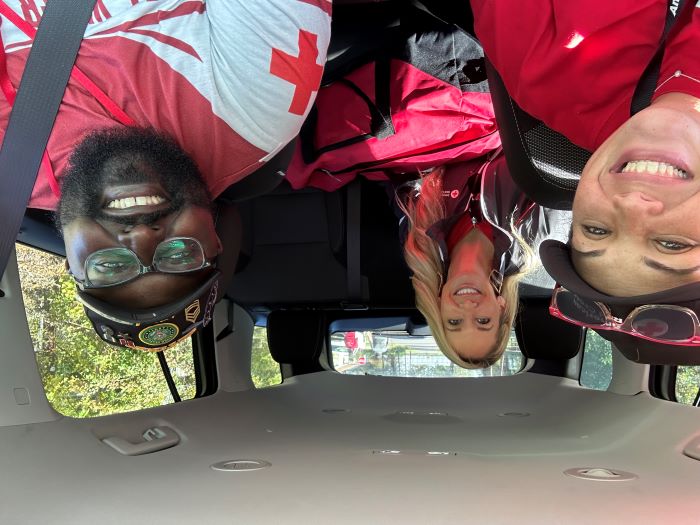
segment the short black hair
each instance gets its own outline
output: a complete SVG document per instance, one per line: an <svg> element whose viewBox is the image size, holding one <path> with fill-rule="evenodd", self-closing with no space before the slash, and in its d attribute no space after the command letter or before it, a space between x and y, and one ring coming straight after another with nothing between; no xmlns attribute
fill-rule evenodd
<svg viewBox="0 0 700 525"><path fill-rule="evenodd" d="M79 142L71 154L62 178L61 190L62 194L57 213L57 225L66 225L76 218L90 213L97 214L100 206L100 192L104 181L130 182L130 178L138 179L144 171L152 171L160 176L164 185L188 184L187 202L207 207L211 205L211 199L195 162L173 138L150 127L124 127L120 126L91 131Z"/></svg>

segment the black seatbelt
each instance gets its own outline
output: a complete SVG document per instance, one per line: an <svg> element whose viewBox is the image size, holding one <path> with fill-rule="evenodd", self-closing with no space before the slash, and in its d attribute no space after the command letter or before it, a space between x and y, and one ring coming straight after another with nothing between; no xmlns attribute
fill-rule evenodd
<svg viewBox="0 0 700 525"><path fill-rule="evenodd" d="M344 306L345 309L365 309L362 288L361 261L361 181L357 178L347 186L346 237L347 302Z"/></svg>
<svg viewBox="0 0 700 525"><path fill-rule="evenodd" d="M663 32L657 49L651 60L644 71L635 90L632 101L630 114L633 115L650 105L653 94L657 87L663 55L667 38L676 21L680 18L682 11L686 4L686 0L668 0L668 4L666 18Z"/></svg>
<svg viewBox="0 0 700 525"><path fill-rule="evenodd" d="M93 10L95 0L49 0L46 5L21 80L0 151L0 276L3 275L33 189L41 162L84 32Z"/></svg>

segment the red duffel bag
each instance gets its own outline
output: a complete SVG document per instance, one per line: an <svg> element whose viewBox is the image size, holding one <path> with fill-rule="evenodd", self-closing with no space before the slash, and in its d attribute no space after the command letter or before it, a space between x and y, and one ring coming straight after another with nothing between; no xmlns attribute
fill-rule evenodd
<svg viewBox="0 0 700 525"><path fill-rule="evenodd" d="M351 68L328 68L314 105L300 133L295 153L287 172L287 179L294 188L310 186L332 191L348 183L359 174L371 179L384 180L392 173L413 173L439 165L476 158L497 149L500 142L487 83L481 46L471 35L454 25L444 22L411 2L398 27L387 29L390 34L382 46L354 60Z"/></svg>

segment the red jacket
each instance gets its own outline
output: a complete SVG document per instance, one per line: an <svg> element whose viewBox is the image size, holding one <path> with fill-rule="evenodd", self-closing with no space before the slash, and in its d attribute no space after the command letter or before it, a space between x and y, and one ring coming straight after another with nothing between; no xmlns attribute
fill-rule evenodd
<svg viewBox="0 0 700 525"><path fill-rule="evenodd" d="M616 0L608 2L597 0L471 0L475 22L475 30L487 56L499 72L510 95L524 110L584 148L594 150L629 117L632 96L642 73L656 51L664 27L668 0ZM700 97L700 4L693 0L689 0L668 38L655 97L668 92L680 92ZM678 69L686 76L673 77Z"/></svg>

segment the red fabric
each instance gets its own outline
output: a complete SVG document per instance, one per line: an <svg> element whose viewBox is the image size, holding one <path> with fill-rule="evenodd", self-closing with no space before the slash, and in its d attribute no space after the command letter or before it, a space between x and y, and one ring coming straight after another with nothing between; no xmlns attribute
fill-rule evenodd
<svg viewBox="0 0 700 525"><path fill-rule="evenodd" d="M348 183L361 171L365 177L375 180L387 179L383 170L403 172L425 169L450 162L478 157L500 146L490 94L465 92L402 61L392 59L390 76L392 80L390 105L395 134L383 139L374 138L322 154L314 163L304 164L300 144L287 172L287 179L294 188L314 186L331 192ZM319 118L315 138L315 148L319 148L370 132L370 115L366 103L346 85L337 82L319 91L316 101ZM374 101L374 63L356 69L346 77Z"/></svg>
<svg viewBox="0 0 700 525"><path fill-rule="evenodd" d="M256 148L242 138L221 119L211 113L211 106L188 81L144 46L131 40L115 36L110 38L109 50L111 55L121 57L110 63L109 75L105 74L105 45L102 41L84 40L81 46L78 64L83 72L103 89L109 88L110 97L140 126L148 126L158 122L158 129L171 135L193 156L205 178L212 194L216 196L231 184L256 169L266 153ZM65 94L47 147L56 173L61 174L75 143L89 131L118 124L108 110L79 83L71 79ZM52 191L45 176L39 176L28 207L53 210L57 204L57 197ZM25 49L6 55L8 74L13 85L18 85L29 50ZM11 109L8 105L0 104L0 141L3 137ZM148 75L132 76L130 71L149 71ZM114 78L120 78L123 82L110 82Z"/></svg>
<svg viewBox="0 0 700 525"><path fill-rule="evenodd" d="M628 118L634 90L646 66L656 51L665 23L667 0L617 0L610 2L595 0L552 0L548 2L537 0L472 0L476 32L488 57L502 76L505 85L512 97L525 110L585 149L594 150ZM700 12L695 0L689 1L669 38L662 64L659 84L671 77L676 70L700 80ZM654 95L676 91L700 97L700 83L680 76L667 82Z"/></svg>
<svg viewBox="0 0 700 525"><path fill-rule="evenodd" d="M475 227L479 229L484 235L492 241L494 240L494 235L493 226L487 221L483 220L474 224L472 221L472 217L466 212L453 226L447 237L447 243L448 253L451 254L455 246Z"/></svg>
<svg viewBox="0 0 700 525"><path fill-rule="evenodd" d="M250 173L296 136L306 114L298 114L305 100L295 101L297 86L303 87L304 99L314 98L329 39L331 3L327 0L285 2L282 10L274 0L173 0L167 3L143 0L98 0L92 15L47 147L53 169L60 179L73 146L90 130L121 125L151 126L173 137L195 159L213 196ZM22 73L46 1L42 0L0 0L0 34L5 55L6 77L0 80L0 141L11 110L10 104ZM269 73L273 47L291 57L299 57L298 40L300 34L307 35L301 58L315 57L316 65L298 71L296 78L288 68L282 79ZM57 204L56 181L40 173L28 206L54 210ZM46 156L44 166L50 166Z"/></svg>
<svg viewBox="0 0 700 525"><path fill-rule="evenodd" d="M289 112L302 116L304 115L314 93L320 84L323 73L323 66L317 64L318 52L317 35L300 29L298 38L299 52L298 56L291 55L277 48L273 48L270 67L270 73L295 85L294 93Z"/></svg>
<svg viewBox="0 0 700 525"><path fill-rule="evenodd" d="M358 348L358 341L356 336L356 332L347 332L344 336L344 341L346 348L353 350Z"/></svg>
<svg viewBox="0 0 700 525"><path fill-rule="evenodd" d="M112 100L75 65L71 72L71 77L78 82L86 89L121 123L125 125L134 125L133 120L121 110L117 104ZM0 84L7 103L12 109L16 96L16 91L10 80L7 70L4 45L0 37ZM42 156L38 184L40 185L43 178L48 185L54 197L60 198L60 187L47 151L45 150ZM4 2L0 1L0 13L7 18L29 37L34 39L37 29L17 15Z"/></svg>

